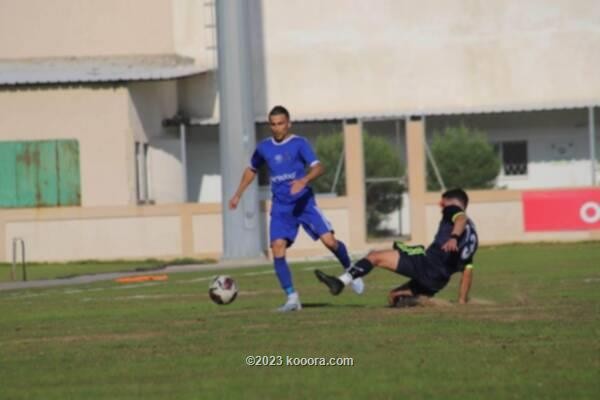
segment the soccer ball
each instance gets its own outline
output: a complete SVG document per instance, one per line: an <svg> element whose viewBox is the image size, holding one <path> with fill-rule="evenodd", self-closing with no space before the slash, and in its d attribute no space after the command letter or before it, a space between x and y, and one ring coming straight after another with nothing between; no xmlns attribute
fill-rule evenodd
<svg viewBox="0 0 600 400"><path fill-rule="evenodd" d="M212 301L217 304L224 305L229 304L234 301L238 293L237 286L235 282L232 278L228 276L221 275L215 277L211 282L209 286L209 295Z"/></svg>

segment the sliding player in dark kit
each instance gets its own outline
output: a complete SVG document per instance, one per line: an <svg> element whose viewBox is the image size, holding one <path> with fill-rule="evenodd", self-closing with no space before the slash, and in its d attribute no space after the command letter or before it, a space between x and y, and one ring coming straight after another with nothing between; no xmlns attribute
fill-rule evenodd
<svg viewBox="0 0 600 400"><path fill-rule="evenodd" d="M462 304L466 304L473 277L473 257L478 247L478 237L473 223L465 213L469 200L467 194L461 189L452 189L442 194L441 204L442 210L442 218L433 242L426 250L423 246L408 246L400 242L395 242L392 250L373 251L350 267L346 272L338 277L328 275L319 270L315 271L317 278L329 287L331 294L338 295L354 279L365 276L375 267L384 268L410 278L407 283L389 292L389 305L398 307L416 305L419 296L433 296L447 285L453 273L462 272L458 301Z"/></svg>

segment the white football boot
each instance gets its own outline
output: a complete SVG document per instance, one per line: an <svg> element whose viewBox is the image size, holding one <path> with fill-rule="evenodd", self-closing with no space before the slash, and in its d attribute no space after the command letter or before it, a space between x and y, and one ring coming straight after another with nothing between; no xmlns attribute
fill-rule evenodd
<svg viewBox="0 0 600 400"><path fill-rule="evenodd" d="M365 289L365 285L363 279L359 277L359 278L354 279L350 284L350 285L352 289L356 294L360 295L363 293Z"/></svg>
<svg viewBox="0 0 600 400"><path fill-rule="evenodd" d="M293 293L289 295L288 294L288 298L285 304L276 309L277 312L286 312L299 311L303 308L300 302L299 297L297 293Z"/></svg>

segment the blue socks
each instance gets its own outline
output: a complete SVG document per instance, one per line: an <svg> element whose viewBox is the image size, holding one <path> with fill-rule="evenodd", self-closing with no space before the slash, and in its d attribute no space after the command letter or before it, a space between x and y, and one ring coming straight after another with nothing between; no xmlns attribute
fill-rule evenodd
<svg viewBox="0 0 600 400"><path fill-rule="evenodd" d="M336 251L332 251L333 253L342 265L346 271L351 265L351 261L349 256L345 245L342 241L338 240L337 242L338 246Z"/></svg>
<svg viewBox="0 0 600 400"><path fill-rule="evenodd" d="M291 273L285 257L278 258L274 257L274 263L275 271L278 278L281 286L287 295L289 295L295 292L295 290L293 286Z"/></svg>
<svg viewBox="0 0 600 400"><path fill-rule="evenodd" d="M289 295L296 292L295 291L292 280L292 276L285 257L274 257L274 265L275 271L281 286L287 295ZM338 244L337 249L333 253L345 269L346 271L351 265L351 261L344 243L338 240L337 243Z"/></svg>

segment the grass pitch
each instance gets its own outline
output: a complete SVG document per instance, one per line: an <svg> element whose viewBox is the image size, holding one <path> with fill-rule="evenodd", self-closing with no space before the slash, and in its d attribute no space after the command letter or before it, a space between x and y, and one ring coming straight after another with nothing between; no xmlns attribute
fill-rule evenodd
<svg viewBox="0 0 600 400"><path fill-rule="evenodd" d="M482 248L478 254L472 293L475 303L462 307L455 303L458 275L438 297L437 305L403 310L384 308L387 290L403 282L403 278L385 271L374 271L366 280L368 292L359 297L349 292L333 298L312 275L313 264L292 264L295 282L306 308L301 312L282 316L271 311L284 300L270 266L225 271L235 278L241 290L238 299L229 306L216 306L207 297L207 284L213 273L171 274L169 281L126 285L109 282L73 287L0 292L0 399L195 399L226 398L265 399L322 398L533 399L598 398L600 391L600 243L525 245ZM246 366L245 356L295 357L352 357L354 366Z"/></svg>

